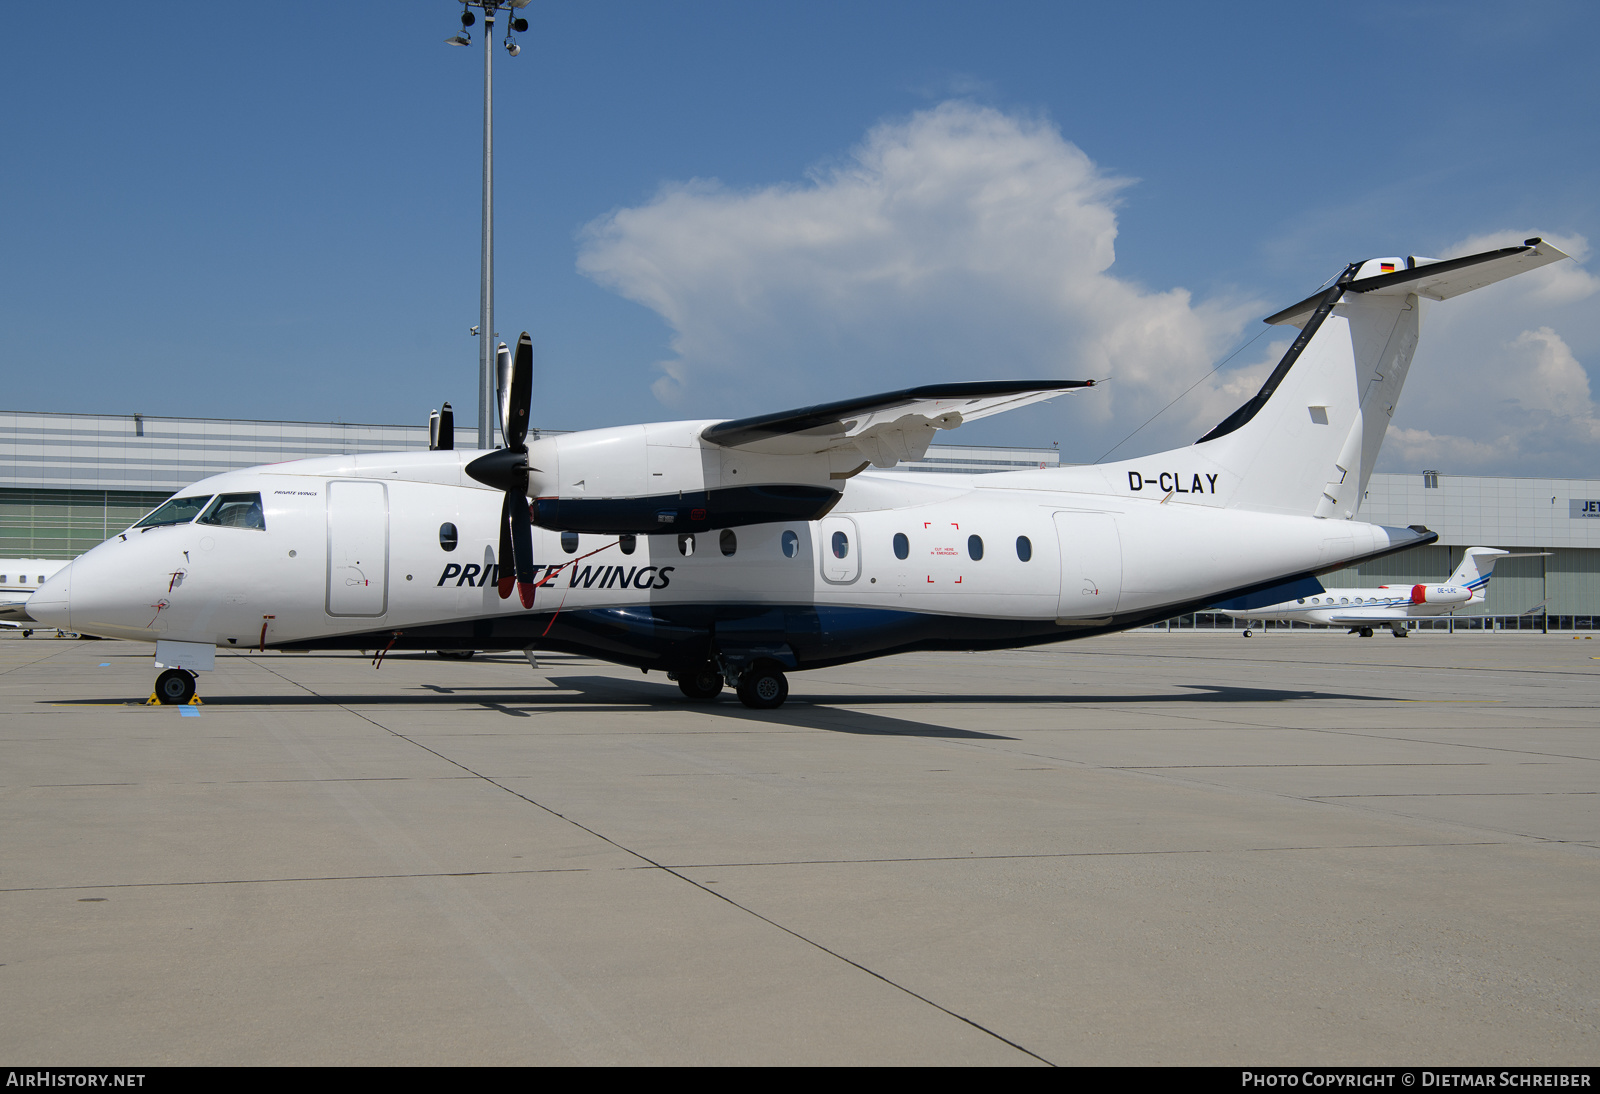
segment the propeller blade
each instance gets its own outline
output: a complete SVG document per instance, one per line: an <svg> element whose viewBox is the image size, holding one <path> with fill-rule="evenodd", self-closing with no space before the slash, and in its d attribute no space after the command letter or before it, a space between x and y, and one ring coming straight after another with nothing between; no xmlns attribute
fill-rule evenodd
<svg viewBox="0 0 1600 1094"><path fill-rule="evenodd" d="M515 579L520 601L525 609L533 606L535 593L531 538L531 520L526 498L511 499L508 494L510 505L510 527L515 563Z"/></svg>
<svg viewBox="0 0 1600 1094"><path fill-rule="evenodd" d="M453 450L454 444L453 411L449 403L445 402L440 410L431 411L429 421L429 451Z"/></svg>
<svg viewBox="0 0 1600 1094"><path fill-rule="evenodd" d="M497 393L499 399L503 439L507 448L514 451L524 450L529 421L533 364L531 337L524 331L519 339L514 358L503 342L497 350Z"/></svg>
<svg viewBox="0 0 1600 1094"><path fill-rule="evenodd" d="M437 442L435 447L439 450L454 450L454 434L453 409L449 403L445 402L439 412Z"/></svg>
<svg viewBox="0 0 1600 1094"><path fill-rule="evenodd" d="M515 572L515 560L511 529L511 510L516 500L511 493L506 493L504 497L500 522L500 531L498 553L497 591L500 599L508 599L516 583Z"/></svg>

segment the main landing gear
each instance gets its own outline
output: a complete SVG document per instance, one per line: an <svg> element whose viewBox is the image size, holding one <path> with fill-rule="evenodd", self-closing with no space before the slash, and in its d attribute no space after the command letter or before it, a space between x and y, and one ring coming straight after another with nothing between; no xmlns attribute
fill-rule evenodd
<svg viewBox="0 0 1600 1094"><path fill-rule="evenodd" d="M725 684L720 669L712 662L707 662L697 667L675 675L676 681L683 694L692 701L704 702L716 699Z"/></svg>
<svg viewBox="0 0 1600 1094"><path fill-rule="evenodd" d="M195 700L196 686L196 678L193 673L182 669L167 669L158 676L150 701L162 705L183 705Z"/></svg>
<svg viewBox="0 0 1600 1094"><path fill-rule="evenodd" d="M737 680L736 691L741 703L752 709L764 710L779 708L785 701L789 691L786 675L781 665L773 661L760 661L747 669ZM682 692L690 701L705 702L715 700L724 687L725 679L721 666L714 662L708 661L692 669L672 674Z"/></svg>
<svg viewBox="0 0 1600 1094"><path fill-rule="evenodd" d="M774 662L757 662L740 680L737 692L742 703L752 709L775 709L783 704L789 694L786 676L782 668Z"/></svg>
<svg viewBox="0 0 1600 1094"><path fill-rule="evenodd" d="M1370 627L1361 626L1359 627L1351 627L1347 633L1352 634L1357 634L1361 637L1366 638L1371 638L1374 634L1374 630Z"/></svg>

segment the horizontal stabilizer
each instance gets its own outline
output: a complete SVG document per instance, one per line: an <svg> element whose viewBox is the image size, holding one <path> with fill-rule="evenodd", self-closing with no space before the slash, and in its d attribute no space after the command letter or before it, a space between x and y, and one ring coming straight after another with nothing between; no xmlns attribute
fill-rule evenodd
<svg viewBox="0 0 1600 1094"><path fill-rule="evenodd" d="M1536 237L1521 245L1448 260L1408 258L1402 266L1399 260L1372 260L1363 264L1356 277L1343 285L1345 292L1403 296L1410 293L1433 300L1444 300L1568 257L1564 252ZM1265 319L1268 324L1304 326L1326 294L1319 292Z"/></svg>
<svg viewBox="0 0 1600 1094"><path fill-rule="evenodd" d="M920 459L936 430L957 428L962 423L1055 397L1066 391L1094 386L1094 380L1045 380L978 382L938 384L718 423L701 432L704 441L721 447L777 455L807 455L854 447L880 468L892 466L901 459Z"/></svg>

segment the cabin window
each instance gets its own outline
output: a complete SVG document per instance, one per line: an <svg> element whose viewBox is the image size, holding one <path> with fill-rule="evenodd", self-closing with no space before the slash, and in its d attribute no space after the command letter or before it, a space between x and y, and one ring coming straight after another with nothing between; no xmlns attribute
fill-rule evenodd
<svg viewBox="0 0 1600 1094"><path fill-rule="evenodd" d="M1348 598L1340 598L1339 604L1348 604Z"/></svg>
<svg viewBox="0 0 1600 1094"><path fill-rule="evenodd" d="M135 525L134 527L145 528L189 523L202 511L211 499L211 495L193 497L175 498L168 501Z"/></svg>
<svg viewBox="0 0 1600 1094"><path fill-rule="evenodd" d="M909 554L909 541L907 536L903 533L896 533L893 538L893 548L894 554L897 559L904 560L908 558Z"/></svg>
<svg viewBox="0 0 1600 1094"><path fill-rule="evenodd" d="M983 559L983 542L980 536L976 535L970 535L967 543L969 558L975 561Z"/></svg>
<svg viewBox="0 0 1600 1094"><path fill-rule="evenodd" d="M786 530L783 534L781 542L784 555L789 558L794 558L798 554L799 546L798 534L791 530Z"/></svg>
<svg viewBox="0 0 1600 1094"><path fill-rule="evenodd" d="M695 549L695 535L692 533L683 533L678 535L677 540L677 546L680 554L686 557L692 556Z"/></svg>
<svg viewBox="0 0 1600 1094"><path fill-rule="evenodd" d="M1016 551L1018 559L1023 562L1027 562L1031 560L1032 552L1031 542L1027 536L1018 536L1016 542Z"/></svg>
<svg viewBox="0 0 1600 1094"><path fill-rule="evenodd" d="M849 555L849 542L848 535L843 531L835 531L831 538L831 548L835 558L844 559Z"/></svg>
<svg viewBox="0 0 1600 1094"><path fill-rule="evenodd" d="M623 555L631 555L635 552L637 544L637 537L633 534L622 534L619 538L619 547Z"/></svg>
<svg viewBox="0 0 1600 1094"><path fill-rule="evenodd" d="M439 529L439 545L446 552L454 551L458 543L458 534L456 526L452 523L442 523Z"/></svg>
<svg viewBox="0 0 1600 1094"><path fill-rule="evenodd" d="M560 544L562 549L565 553L572 554L578 550L580 540L577 532L568 530L564 531L560 534Z"/></svg>
<svg viewBox="0 0 1600 1094"><path fill-rule="evenodd" d="M737 549L737 540L736 533L731 529L723 529L719 536L719 547L723 556L731 556L735 554Z"/></svg>

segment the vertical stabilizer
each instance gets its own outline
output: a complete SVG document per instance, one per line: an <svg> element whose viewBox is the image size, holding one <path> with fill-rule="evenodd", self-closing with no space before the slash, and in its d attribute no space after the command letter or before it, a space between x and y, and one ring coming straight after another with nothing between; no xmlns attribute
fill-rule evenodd
<svg viewBox="0 0 1600 1094"><path fill-rule="evenodd" d="M1184 453L1223 468L1213 500L1227 507L1350 520L1357 511L1396 406L1418 342L1423 299L1442 300L1567 257L1563 252L1535 238L1523 245L1445 261L1410 258L1375 259L1349 265L1328 288L1265 320L1302 328L1295 341L1256 395Z"/></svg>
<svg viewBox="0 0 1600 1094"><path fill-rule="evenodd" d="M1496 563L1506 558L1547 557L1551 552L1528 552L1514 553L1503 550L1483 547L1471 547L1466 550L1462 562L1448 581L1452 585L1467 588L1472 591L1474 603L1486 598L1488 585L1493 576Z"/></svg>
<svg viewBox="0 0 1600 1094"><path fill-rule="evenodd" d="M1482 547L1468 547L1462 561L1448 581L1449 585L1472 589L1477 596L1485 595L1488 583L1492 577L1495 565L1500 558L1509 556L1510 552L1504 550Z"/></svg>

